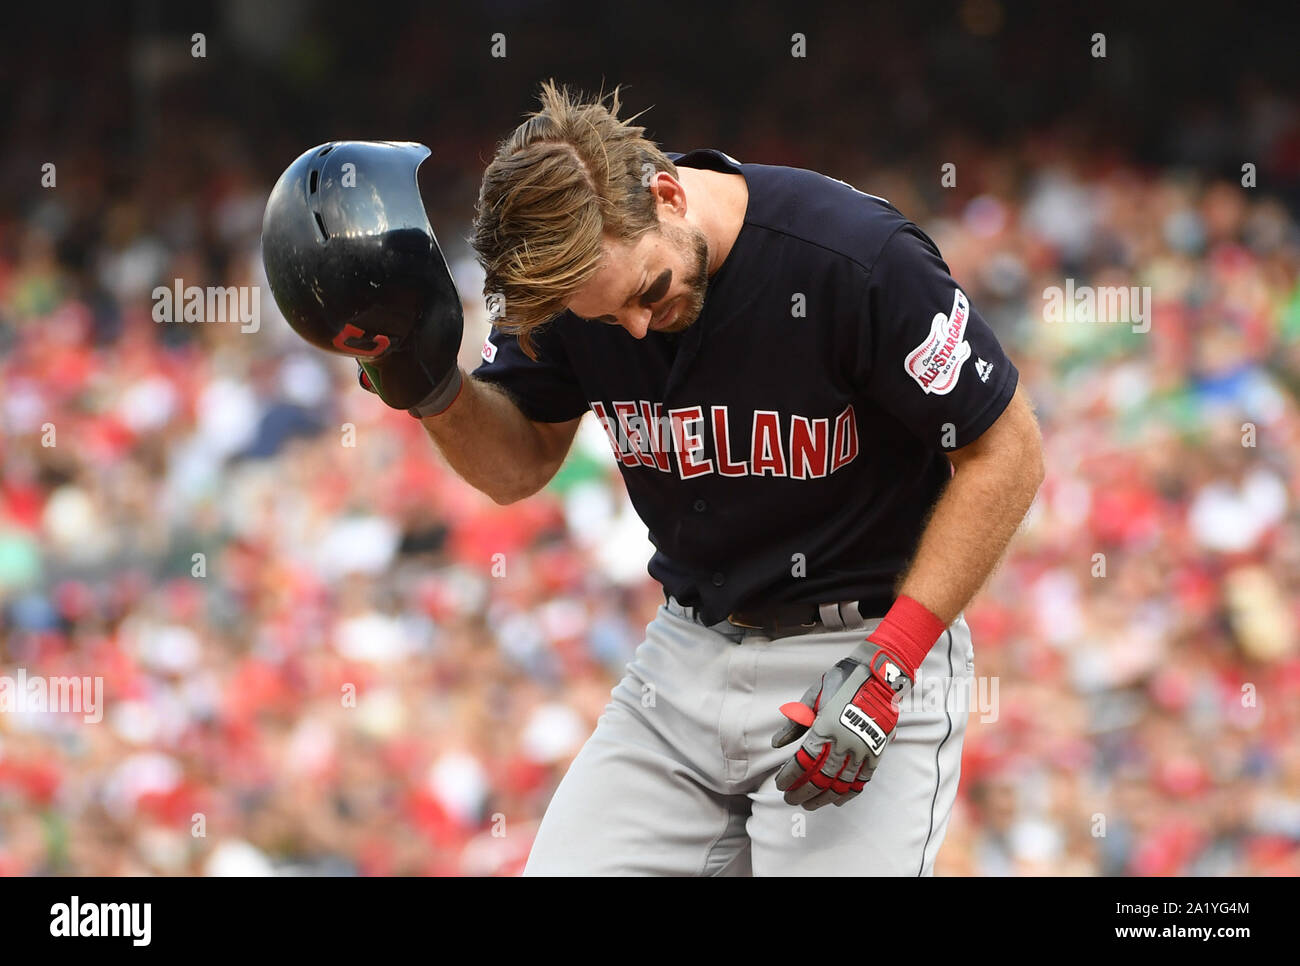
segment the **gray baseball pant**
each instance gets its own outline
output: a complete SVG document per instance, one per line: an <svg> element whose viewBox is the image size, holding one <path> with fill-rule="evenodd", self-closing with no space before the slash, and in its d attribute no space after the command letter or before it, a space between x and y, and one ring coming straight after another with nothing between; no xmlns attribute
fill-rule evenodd
<svg viewBox="0 0 1300 966"><path fill-rule="evenodd" d="M959 785L961 750L973 690L973 650L970 631L962 616L943 634L923 662L912 696L902 703L897 729L864 792L841 807L828 805L814 811L788 805L774 783L774 773L795 754L799 741L775 750L770 739L786 723L779 705L801 699L803 692L866 637L881 619L857 620L855 613L839 630L820 625L809 631L774 638L723 622L706 627L671 597L648 627L595 730L564 775L541 822L524 874L526 875L856 875L856 876L932 876ZM832 607L830 627L842 624Z"/></svg>

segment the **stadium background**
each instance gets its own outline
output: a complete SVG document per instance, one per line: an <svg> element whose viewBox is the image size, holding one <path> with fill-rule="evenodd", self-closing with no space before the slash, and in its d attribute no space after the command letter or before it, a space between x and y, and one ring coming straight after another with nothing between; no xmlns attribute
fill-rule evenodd
<svg viewBox="0 0 1300 966"><path fill-rule="evenodd" d="M811 167L888 198L936 238L951 268L1011 352L1040 411L1049 476L1006 562L970 611L979 675L999 681L998 720L971 719L958 804L936 872L949 875L1246 875L1300 873L1300 130L1292 22L1208 5L1093 3L1079 13L999 0L908 4L546 4L514 0L455 6L246 1L189 5L146 3L8 12L0 55L0 673L102 675L107 712L98 726L67 715L0 714L0 872L7 874L515 874L554 785L590 729L662 594L643 572L649 550L598 428L588 420L568 464L542 496L502 509L447 471L416 423L356 388L352 364L300 345L261 288L261 328L151 321L154 285L262 285L258 239L265 196L280 170L305 147L339 137L414 139L434 147L421 175L427 206L466 299L465 365L472 366L486 321L465 239L482 166L549 76L590 89L624 82L626 103L666 148L717 147L741 159ZM1152 328L1046 323L1041 291L1066 282L1152 287ZM807 57L790 56L794 32L807 35ZM1242 187L1242 164L1256 165L1258 187ZM1094 33L1106 34L1107 57L1091 57ZM206 57L191 56L192 33L205 33Z"/></svg>

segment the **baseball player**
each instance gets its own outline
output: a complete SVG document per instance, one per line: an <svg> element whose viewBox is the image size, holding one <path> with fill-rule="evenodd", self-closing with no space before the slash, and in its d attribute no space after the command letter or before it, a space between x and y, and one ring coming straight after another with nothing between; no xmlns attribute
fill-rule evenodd
<svg viewBox="0 0 1300 966"><path fill-rule="evenodd" d="M539 108L501 144L483 176L473 239L495 325L472 375L459 369L460 304L421 204L414 170L429 151L420 145L341 142L308 151L286 171L268 201L263 247L272 290L291 325L316 345L359 357L363 386L416 417L458 474L503 505L536 494L561 466L582 416L590 410L604 427L630 496L656 549L648 567L666 596L596 727L556 790L540 827L524 874L775 875L931 875L956 796L966 716L949 698L973 684L974 647L962 611L995 567L1043 479L1040 436L1015 368L924 232L886 201L811 170L740 161L712 148L666 154L619 113L619 96L589 100L546 83Z"/></svg>

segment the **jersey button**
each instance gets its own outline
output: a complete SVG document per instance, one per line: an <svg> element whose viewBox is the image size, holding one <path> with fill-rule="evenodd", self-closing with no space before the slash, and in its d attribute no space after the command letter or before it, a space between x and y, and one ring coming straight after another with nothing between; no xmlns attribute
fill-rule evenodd
<svg viewBox="0 0 1300 966"><path fill-rule="evenodd" d="M703 499L695 499L693 506L694 512L702 513L707 510L707 502Z"/></svg>
<svg viewBox="0 0 1300 966"><path fill-rule="evenodd" d="M722 587L725 583L725 576L721 573L714 573L712 577L712 582L715 587Z"/></svg>

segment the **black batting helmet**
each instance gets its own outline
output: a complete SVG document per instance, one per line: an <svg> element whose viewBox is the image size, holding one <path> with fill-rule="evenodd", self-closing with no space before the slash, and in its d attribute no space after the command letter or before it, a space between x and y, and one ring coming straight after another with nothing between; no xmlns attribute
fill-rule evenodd
<svg viewBox="0 0 1300 966"><path fill-rule="evenodd" d="M416 178L417 167L432 153L428 147L414 142L336 141L314 147L298 157L282 174L269 196L262 231L263 261L276 303L294 330L314 346L364 359L376 359L401 346L414 331L444 333L453 357L459 344L461 308L460 299L426 213ZM457 324L430 324L438 317Z"/></svg>

